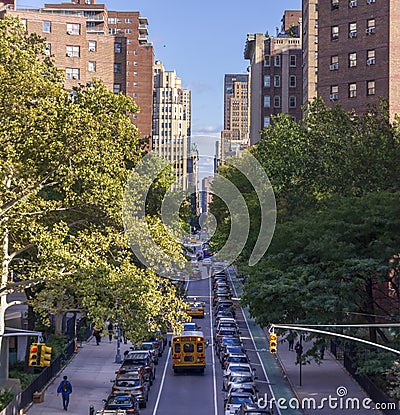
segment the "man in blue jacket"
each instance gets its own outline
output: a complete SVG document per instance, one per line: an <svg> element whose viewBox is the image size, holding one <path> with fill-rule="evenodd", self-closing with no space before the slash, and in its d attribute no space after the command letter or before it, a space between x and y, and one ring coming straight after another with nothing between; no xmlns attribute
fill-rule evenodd
<svg viewBox="0 0 400 415"><path fill-rule="evenodd" d="M64 410L67 411L68 407L70 394L72 393L72 384L68 380L67 376L63 376L63 380L60 383L57 389L57 393L59 396L60 392L62 394L63 406Z"/></svg>

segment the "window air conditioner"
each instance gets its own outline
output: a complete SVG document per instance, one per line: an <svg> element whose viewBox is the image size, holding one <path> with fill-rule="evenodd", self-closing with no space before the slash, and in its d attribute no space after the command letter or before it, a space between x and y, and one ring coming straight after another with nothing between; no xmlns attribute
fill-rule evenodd
<svg viewBox="0 0 400 415"><path fill-rule="evenodd" d="M72 31L68 30L67 33L68 35L72 35L74 33Z"/></svg>
<svg viewBox="0 0 400 415"><path fill-rule="evenodd" d="M72 78L72 79L77 80L78 78L78 76L77 75L73 75Z"/></svg>
<svg viewBox="0 0 400 415"><path fill-rule="evenodd" d="M353 0L349 2L349 6L350 8L357 7L357 0Z"/></svg>
<svg viewBox="0 0 400 415"><path fill-rule="evenodd" d="M356 38L357 36L357 32L350 32L349 35L350 38Z"/></svg>
<svg viewBox="0 0 400 415"><path fill-rule="evenodd" d="M338 100L338 94L336 93L332 94L330 94L330 100Z"/></svg>
<svg viewBox="0 0 400 415"><path fill-rule="evenodd" d="M336 70L338 70L338 63L334 63L329 65L331 66L329 67L331 71Z"/></svg>
<svg viewBox="0 0 400 415"><path fill-rule="evenodd" d="M367 65L375 65L375 58L370 58L368 59L367 60Z"/></svg>
<svg viewBox="0 0 400 415"><path fill-rule="evenodd" d="M72 52L67 52L66 55L68 57L72 57L73 56Z"/></svg>
<svg viewBox="0 0 400 415"><path fill-rule="evenodd" d="M375 27L370 27L366 29L366 33L368 34L372 34L375 33Z"/></svg>

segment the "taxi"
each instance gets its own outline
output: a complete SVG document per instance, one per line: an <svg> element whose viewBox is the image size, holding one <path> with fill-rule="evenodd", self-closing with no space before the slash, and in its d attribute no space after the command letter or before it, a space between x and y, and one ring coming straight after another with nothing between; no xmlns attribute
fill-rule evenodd
<svg viewBox="0 0 400 415"><path fill-rule="evenodd" d="M186 310L186 314L192 317L197 317L204 318L205 313L205 309L204 304L203 302L194 301L196 302L191 302L187 303Z"/></svg>

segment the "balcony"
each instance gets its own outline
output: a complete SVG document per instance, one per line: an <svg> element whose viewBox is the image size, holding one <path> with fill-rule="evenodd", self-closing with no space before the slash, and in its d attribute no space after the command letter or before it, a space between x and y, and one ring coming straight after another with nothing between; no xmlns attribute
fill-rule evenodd
<svg viewBox="0 0 400 415"><path fill-rule="evenodd" d="M138 28L139 33L141 34L148 35L148 29L147 25L144 25L140 24Z"/></svg>

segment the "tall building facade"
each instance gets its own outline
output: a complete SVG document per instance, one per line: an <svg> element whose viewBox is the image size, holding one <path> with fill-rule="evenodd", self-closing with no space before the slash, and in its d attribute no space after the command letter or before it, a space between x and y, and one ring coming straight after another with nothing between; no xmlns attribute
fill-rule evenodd
<svg viewBox="0 0 400 415"><path fill-rule="evenodd" d="M221 163L224 163L227 157L232 156L238 156L245 149L249 146L250 105L249 107L250 95L249 74L226 74L224 78L224 128L221 134Z"/></svg>
<svg viewBox="0 0 400 415"><path fill-rule="evenodd" d="M153 151L157 153L171 164L175 165L176 181L186 190L190 184L189 179L188 160L190 155L191 103L191 96L190 91L182 88L182 80L177 76L175 71L166 71L161 61L156 61L154 67L153 117Z"/></svg>
<svg viewBox="0 0 400 415"><path fill-rule="evenodd" d="M21 8L5 11L21 18L29 33L36 33L46 39L46 53L50 56L54 57L56 66L65 70L65 85L68 90L79 84L85 84L95 78L101 79L107 87L116 93L122 92L132 97L140 107L140 112L134 116L133 121L138 129L142 138L150 138L152 131L152 101L154 52L152 44L148 42L147 18L140 16L140 12L122 12L108 11L104 4L97 4L96 0L73 0L69 3L46 4L41 9L25 9Z"/></svg>
<svg viewBox="0 0 400 415"><path fill-rule="evenodd" d="M357 113L363 113L369 104L376 104L380 97L388 98L390 114L400 113L400 27L399 23L400 9L400 2L396 0L331 0L318 2L318 45L323 45L318 52L318 93L329 107L337 102L347 111L353 111Z"/></svg>
<svg viewBox="0 0 400 415"><path fill-rule="evenodd" d="M287 11L282 19L283 27L277 37L270 37L259 33L255 34L248 34L245 48L244 57L250 61L250 144L254 144L261 138L260 131L271 123L271 116L281 113L286 113L291 115L297 120L301 119L302 115L301 107L303 102L302 93L303 88L301 23L301 11ZM293 25L296 20L298 25Z"/></svg>

